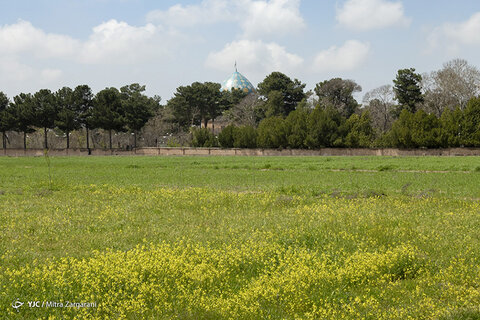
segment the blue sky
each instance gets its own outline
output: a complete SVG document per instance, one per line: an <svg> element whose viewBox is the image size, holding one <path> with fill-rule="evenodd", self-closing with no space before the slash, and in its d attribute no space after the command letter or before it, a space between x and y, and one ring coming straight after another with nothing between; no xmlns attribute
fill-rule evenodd
<svg viewBox="0 0 480 320"><path fill-rule="evenodd" d="M272 71L281 71L306 83L309 90L317 83L335 77L353 79L363 87L362 95L368 91L385 84L390 84L399 68L415 67L420 73L441 69L443 63L455 58L464 58L472 65L480 67L480 2L476 0L447 1L443 0L336 0L315 1L297 0L216 0L192 1L92 0L62 0L12 1L0 0L0 89L11 97L21 92L34 92L42 88L56 90L63 86L73 87L79 84L89 84L95 92L110 86L118 87L135 82L145 84L149 95L159 94L164 102L171 97L176 87L198 81L221 82L233 72L233 63L237 61L239 70L255 85Z"/></svg>

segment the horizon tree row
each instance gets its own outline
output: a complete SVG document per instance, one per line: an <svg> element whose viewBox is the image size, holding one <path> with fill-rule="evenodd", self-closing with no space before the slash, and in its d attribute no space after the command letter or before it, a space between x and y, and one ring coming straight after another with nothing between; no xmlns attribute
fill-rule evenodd
<svg viewBox="0 0 480 320"><path fill-rule="evenodd" d="M166 108L171 114L170 120L185 130L192 126L203 124L205 127L207 121L219 119L239 125L247 125L258 126L262 119L273 116L287 117L289 113L297 109L298 104L305 99L308 107L313 110L318 104L336 109L343 116L348 118L355 113L359 115L365 110L369 111L375 129L385 133L405 109L413 113L422 109L428 114L434 113L439 118L446 109L453 110L457 107L464 110L469 100L480 94L480 73L476 67L469 65L467 61L460 59L454 59L444 64L443 69L422 75L415 72L414 68L399 69L391 85L385 85L367 92L364 96L362 106L354 97L363 90L354 80L338 78L334 78L317 83L313 90L305 91L306 85L297 79L292 79L280 72L273 72L258 84L257 92L246 97L236 90L231 91L237 97L236 103L226 104L220 102L219 84L208 83L202 84L196 82L191 85L178 87L173 98L167 101ZM201 89L210 85L210 90Z"/></svg>
<svg viewBox="0 0 480 320"><path fill-rule="evenodd" d="M336 148L340 147L355 148L381 147L408 148L480 147L480 98L472 98L462 111L459 106L453 111L446 109L439 118L433 114L427 114L422 108L414 113L406 109L402 110L399 117L385 134L373 128L369 111L365 110L360 115L356 113L347 118L338 111L330 106L319 105L313 110L306 108L304 101L285 118L278 116L271 116L262 120L257 128L250 125L229 125L220 132L217 139L209 130L204 128L193 130L192 146L197 147L248 148L301 149Z"/></svg>
<svg viewBox="0 0 480 320"><path fill-rule="evenodd" d="M131 131L134 136L134 147L136 147L137 134L160 107L160 97L148 97L143 93L146 87L135 83L120 88L120 90L114 87L106 88L93 95L91 88L87 85L79 85L74 89L64 87L55 92L43 88L34 94L26 93L19 93L11 102L4 93L0 91L0 130L2 134L2 145L5 150L7 146L6 132L11 131L23 133L23 148L27 148L26 138L28 133L34 132L36 127L44 130L44 148L48 150L48 130L56 128L66 134L66 148L70 148L70 132L83 128L86 130L86 148L89 149L89 130L99 128L109 131L109 147L112 148L112 131L119 132Z"/></svg>
<svg viewBox="0 0 480 320"><path fill-rule="evenodd" d="M373 128L376 136L387 134L405 110L414 115L421 110L428 116L433 115L439 120L447 110L454 112L457 108L463 113L466 109L469 101L480 94L480 71L461 59L455 59L444 64L443 69L422 75L416 73L414 68L399 69L392 85L385 85L364 94L362 106L355 98L363 89L354 80L335 78L318 82L313 90L305 91L305 84L280 72L271 72L258 86L256 93L248 95L238 90L222 92L218 83L208 82L195 82L189 85L179 87L165 106L161 106L159 97L149 98L144 95L145 86L134 84L120 88L106 88L94 96L88 86L79 86L73 90L65 87L53 93L45 88L33 94L19 94L11 101L4 95L0 94L0 128L3 138L3 147L6 147L6 132L12 130L24 133L24 148L26 148L26 134L40 127L44 132L44 147L48 148L47 130L57 128L66 134L69 148L69 133L80 128L85 129L87 137L87 149L89 129L100 128L108 131L110 149L112 145L112 132L132 131L135 137L135 148L137 132L141 130L149 119L156 115L148 127L157 126L148 134L156 136L151 141L157 141L156 137L176 135L181 136L189 135L192 127L206 127L211 120L211 131L215 133L215 125L220 120L222 126L229 123L239 126L250 126L257 128L264 119L277 117L285 120L291 113L302 109L312 113L318 113L317 109L329 110L349 121L354 114L361 119L364 112L368 110L368 121ZM308 121L302 118L297 121ZM329 136L324 130L323 135Z"/></svg>

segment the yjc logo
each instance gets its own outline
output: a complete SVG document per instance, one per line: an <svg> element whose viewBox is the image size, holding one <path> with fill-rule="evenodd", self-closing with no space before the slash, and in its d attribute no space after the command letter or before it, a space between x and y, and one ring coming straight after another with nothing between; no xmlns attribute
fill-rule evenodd
<svg viewBox="0 0 480 320"><path fill-rule="evenodd" d="M35 307L39 308L40 306L40 301L28 301L28 304L30 308Z"/></svg>
<svg viewBox="0 0 480 320"><path fill-rule="evenodd" d="M17 300L13 302L12 303L12 307L16 309L17 311L18 312L19 312L18 308L20 308L24 303L20 301L19 301L18 297Z"/></svg>

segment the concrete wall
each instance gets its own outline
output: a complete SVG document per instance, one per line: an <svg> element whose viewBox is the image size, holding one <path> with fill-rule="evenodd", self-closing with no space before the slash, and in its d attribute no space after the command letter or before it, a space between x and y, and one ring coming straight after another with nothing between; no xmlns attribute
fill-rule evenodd
<svg viewBox="0 0 480 320"><path fill-rule="evenodd" d="M315 150L286 149L282 150L272 149L231 149L209 148L139 148L135 150L123 150L115 149L111 150L101 149L91 149L90 154L95 156L118 155L171 156L181 156L185 155L206 156L214 155L215 156L480 156L480 148L459 148L437 149L352 149L326 148ZM0 156L10 156L14 157L25 156L43 156L45 152L41 149L0 149ZM88 156L88 149L51 149L48 153L49 156Z"/></svg>

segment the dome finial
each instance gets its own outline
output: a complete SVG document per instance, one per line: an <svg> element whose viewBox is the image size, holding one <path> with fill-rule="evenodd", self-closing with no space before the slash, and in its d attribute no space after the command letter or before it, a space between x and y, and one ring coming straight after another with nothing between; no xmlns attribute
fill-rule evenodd
<svg viewBox="0 0 480 320"><path fill-rule="evenodd" d="M235 66L234 64L235 68L235 72L239 72L237 70L237 63L235 60Z"/></svg>

